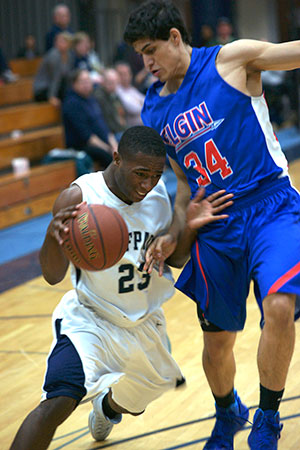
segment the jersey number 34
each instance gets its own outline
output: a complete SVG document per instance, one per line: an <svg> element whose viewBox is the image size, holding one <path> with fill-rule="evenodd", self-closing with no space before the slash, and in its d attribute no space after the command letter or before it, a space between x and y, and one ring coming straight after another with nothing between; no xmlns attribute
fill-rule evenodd
<svg viewBox="0 0 300 450"><path fill-rule="evenodd" d="M187 154L184 158L184 164L187 169L192 168L196 170L200 175L197 179L198 186L206 186L210 184L211 180L210 175L219 172L222 179L224 179L231 175L233 172L226 158L222 156L212 138L211 140L206 141L204 145L205 151L205 160L207 169L203 167L203 166L196 152L192 151Z"/></svg>

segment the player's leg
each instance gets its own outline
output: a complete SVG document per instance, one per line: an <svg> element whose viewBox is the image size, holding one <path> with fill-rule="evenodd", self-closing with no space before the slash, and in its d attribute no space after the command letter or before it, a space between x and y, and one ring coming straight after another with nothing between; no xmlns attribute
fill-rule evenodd
<svg viewBox="0 0 300 450"><path fill-rule="evenodd" d="M170 389L185 383L179 368L169 352L169 345L167 337L164 317L162 311L157 311L145 322L133 328L128 329L121 329L112 325L109 334L113 339L110 343L110 349L117 348L120 362L120 355L125 356L119 369L122 376L118 378L117 383L111 383L111 387L96 397L93 401L93 409L89 417L89 425L91 433L96 440L103 440L111 429L114 423L119 423L122 414L139 415L143 413L148 404ZM112 335L112 328L115 329Z"/></svg>
<svg viewBox="0 0 300 450"><path fill-rule="evenodd" d="M294 348L295 340L295 326L294 322L295 304L296 296L291 294L277 293L266 297L263 302L263 306L265 322L262 332L258 350L258 365L260 381L263 386L274 391L280 391L284 388L288 371Z"/></svg>
<svg viewBox="0 0 300 450"><path fill-rule="evenodd" d="M80 401L84 396L86 391L84 385L84 375L80 358L76 349L67 336L60 334L60 328L61 320L55 321L56 337L51 351L48 358L47 367L43 389L43 400L37 408L30 413L24 421L19 430L12 445L12 449L33 450L31 449L41 450L46 449L50 443L56 429L72 412Z"/></svg>
<svg viewBox="0 0 300 450"><path fill-rule="evenodd" d="M211 435L204 448L205 450L222 448L223 449L232 449L234 435L243 428L248 418L249 413L248 409L241 401L234 388L235 371L236 371L233 349L237 333L233 332L224 331L207 321L201 320L201 313L198 308L198 314L203 332L204 345L202 358L204 370L213 395L215 399L216 413L216 421Z"/></svg>
<svg viewBox="0 0 300 450"><path fill-rule="evenodd" d="M260 396L259 409L255 412L253 428L249 436L248 441L251 449L258 449L262 448L277 449L277 444L282 426L280 422L278 410L284 390L289 367L293 352L295 341L295 330L294 317L296 296L291 294L277 293L266 297L263 302L264 320L264 324L259 345L257 358L260 382Z"/></svg>
<svg viewBox="0 0 300 450"><path fill-rule="evenodd" d="M254 423L248 441L251 449L277 449L281 427L278 410L283 393L295 342L295 329L294 325L296 294L300 295L300 265L299 261L300 247L299 235L300 231L300 198L298 193L287 185L264 199L264 204L257 206L265 212L262 216L258 210L253 221L252 233L250 244L250 268L253 277L256 297L264 316L263 328L259 345L257 358L260 381L260 396L259 407L254 416Z"/></svg>
<svg viewBox="0 0 300 450"><path fill-rule="evenodd" d="M226 397L233 389L236 369L233 349L236 337L236 333L234 332L221 331L217 332L209 332L203 331L203 338L204 344L202 358L203 366L205 374L211 389L215 397Z"/></svg>
<svg viewBox="0 0 300 450"><path fill-rule="evenodd" d="M12 450L42 450L47 449L51 441L57 427L66 420L69 415L73 412L77 404L76 400L70 397L64 397L62 396L43 401L26 418L19 429L10 448Z"/></svg>
<svg viewBox="0 0 300 450"><path fill-rule="evenodd" d="M197 313L204 335L204 345L202 358L204 370L215 400L216 412L216 421L211 435L204 448L209 449L221 448L232 449L234 436L245 424L249 416L248 408L242 404L234 388L235 369L235 361L233 351L237 330L243 329L246 313L246 300L249 289L249 281L245 251L244 233L234 222L235 218L231 215L226 226L215 229L211 232L203 233L203 238L197 240L192 250L191 259L186 265L176 283L176 287L193 299L197 301Z"/></svg>

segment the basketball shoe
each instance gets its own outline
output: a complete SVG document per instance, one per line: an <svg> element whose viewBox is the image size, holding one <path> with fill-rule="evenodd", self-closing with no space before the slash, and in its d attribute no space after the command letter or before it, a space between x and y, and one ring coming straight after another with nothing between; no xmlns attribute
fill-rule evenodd
<svg viewBox="0 0 300 450"><path fill-rule="evenodd" d="M261 409L257 409L254 416L252 430L248 438L248 443L251 450L277 450L278 447L277 442L280 437L280 432L283 426L280 422L279 412L275 412L271 410L262 411Z"/></svg>
<svg viewBox="0 0 300 450"><path fill-rule="evenodd" d="M90 412L88 422L89 429L91 434L96 441L101 441L105 440L110 433L114 425L119 423L122 419L122 414L117 414L117 416L113 419L106 418L103 412L102 405L103 398L104 398L108 391L107 389L92 401L93 405L93 410Z"/></svg>
<svg viewBox="0 0 300 450"><path fill-rule="evenodd" d="M249 410L241 401L235 390L234 392L235 398L235 402L227 408L220 407L216 405L216 422L213 430L211 436L206 443L203 450L233 450L233 439L235 434L243 428L248 419L249 414Z"/></svg>

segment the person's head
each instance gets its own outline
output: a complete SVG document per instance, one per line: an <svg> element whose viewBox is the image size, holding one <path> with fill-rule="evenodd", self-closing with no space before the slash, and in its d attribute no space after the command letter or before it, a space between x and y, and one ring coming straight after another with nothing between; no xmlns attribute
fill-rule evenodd
<svg viewBox="0 0 300 450"><path fill-rule="evenodd" d="M111 94L115 93L117 86L119 83L119 76L116 70L112 68L108 68L104 70L102 84L105 90L110 94Z"/></svg>
<svg viewBox="0 0 300 450"><path fill-rule="evenodd" d="M132 45L137 41L142 39L159 40L163 40L167 41L170 37L170 32L172 28L176 28L180 32L183 43L190 45L190 37L188 33L182 17L177 7L169 0L151 0L143 3L131 13L124 34L124 39L128 44Z"/></svg>
<svg viewBox="0 0 300 450"><path fill-rule="evenodd" d="M157 131L149 127L143 126L136 126L126 130L122 136L119 143L118 152L114 152L112 166L112 178L111 180L114 193L126 203L130 204L134 202L142 201L151 190L155 187L163 173L166 155L166 151L165 146L161 137Z"/></svg>
<svg viewBox="0 0 300 450"><path fill-rule="evenodd" d="M145 68L162 82L174 80L184 76L190 61L191 48L190 45L190 39L179 11L169 0L151 0L139 6L130 16L124 34L124 40L129 44L133 46L137 53L142 55Z"/></svg>
<svg viewBox="0 0 300 450"><path fill-rule="evenodd" d="M216 30L218 37L224 40L228 39L232 34L233 31L232 26L232 25L229 19L225 17L222 17L218 19Z"/></svg>
<svg viewBox="0 0 300 450"><path fill-rule="evenodd" d="M25 46L26 48L31 50L35 49L36 45L36 40L34 36L32 35L27 35L25 38Z"/></svg>
<svg viewBox="0 0 300 450"><path fill-rule="evenodd" d="M93 83L90 76L89 71L88 71L84 69L78 69L71 73L70 78L70 82L74 91L79 95L82 97L87 98L90 96L93 90Z"/></svg>
<svg viewBox="0 0 300 450"><path fill-rule="evenodd" d="M72 40L72 36L70 33L66 32L63 32L59 33L55 36L54 45L59 51L61 53L65 53L70 49Z"/></svg>
<svg viewBox="0 0 300 450"><path fill-rule="evenodd" d="M211 25L207 24L203 24L201 27L200 31L201 39L206 42L207 42L213 39L214 35L214 31Z"/></svg>
<svg viewBox="0 0 300 450"><path fill-rule="evenodd" d="M63 29L69 28L68 27L70 23L71 17L70 11L67 5L63 4L58 4L54 7L53 12L53 20L56 25Z"/></svg>
<svg viewBox="0 0 300 450"><path fill-rule="evenodd" d="M74 35L73 40L73 46L75 53L79 56L87 56L91 49L91 44L90 40L89 35L84 32L79 32Z"/></svg>
<svg viewBox="0 0 300 450"><path fill-rule="evenodd" d="M117 62L115 66L116 71L119 77L119 84L126 88L130 86L131 86L132 82L133 74L132 76L132 71L129 64L125 62Z"/></svg>

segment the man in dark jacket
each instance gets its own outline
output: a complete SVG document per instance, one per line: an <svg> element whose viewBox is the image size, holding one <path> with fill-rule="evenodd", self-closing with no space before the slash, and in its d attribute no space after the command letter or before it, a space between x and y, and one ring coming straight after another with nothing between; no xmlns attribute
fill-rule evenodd
<svg viewBox="0 0 300 450"><path fill-rule="evenodd" d="M85 151L94 161L96 169L105 168L112 160L112 152L118 146L115 138L108 128L103 117L99 104L93 95L93 85L88 70L76 70L71 77L71 82L72 88L68 93L63 103L63 118L67 147Z"/></svg>

